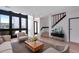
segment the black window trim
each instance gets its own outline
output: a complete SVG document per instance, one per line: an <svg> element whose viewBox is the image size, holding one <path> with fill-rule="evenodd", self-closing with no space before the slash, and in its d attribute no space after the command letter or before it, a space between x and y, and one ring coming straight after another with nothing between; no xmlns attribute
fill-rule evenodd
<svg viewBox="0 0 79 59"><path fill-rule="evenodd" d="M28 16L26 15L24 15L20 13L18 14L19 13L15 13L11 11L7 11L0 9L0 15L8 15L9 17L9 29L0 29L0 31L9 31L9 36L10 34L12 38L12 31L14 31L19 30L21 33L22 30L26 30L27 35L28 33ZM18 17L19 17L19 28L15 28L17 29L13 28L12 27L12 18L13 16ZM26 28L21 28L21 18L25 18L26 20Z"/></svg>

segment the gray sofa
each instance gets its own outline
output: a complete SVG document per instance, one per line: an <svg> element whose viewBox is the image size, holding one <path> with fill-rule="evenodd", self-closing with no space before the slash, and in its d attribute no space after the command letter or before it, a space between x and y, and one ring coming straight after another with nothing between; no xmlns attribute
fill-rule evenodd
<svg viewBox="0 0 79 59"><path fill-rule="evenodd" d="M64 47L64 49L60 51L52 47L49 48L42 52L45 53L68 53L69 51L69 45L67 43Z"/></svg>
<svg viewBox="0 0 79 59"><path fill-rule="evenodd" d="M0 36L0 41L3 40L2 44L1 42L0 45L0 53L12 53L13 52L12 49L11 43L11 39L10 35L2 35L4 36Z"/></svg>

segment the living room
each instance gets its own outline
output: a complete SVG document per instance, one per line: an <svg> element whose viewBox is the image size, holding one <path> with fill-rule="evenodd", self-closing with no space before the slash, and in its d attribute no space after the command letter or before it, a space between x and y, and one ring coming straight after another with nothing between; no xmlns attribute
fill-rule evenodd
<svg viewBox="0 0 79 59"><path fill-rule="evenodd" d="M0 53L71 53L75 52L73 53L79 52L79 47L78 49L79 43L77 34L78 36L79 32L78 34L78 28L76 28L73 30L77 32L74 33L74 32L70 30L72 25L73 28L79 24L77 23L74 24L74 22L78 22L78 20L76 21L72 21L73 23L70 22L72 18L73 19L78 19L79 13L79 7L69 6L0 6ZM77 38L74 41L74 39L76 36Z"/></svg>

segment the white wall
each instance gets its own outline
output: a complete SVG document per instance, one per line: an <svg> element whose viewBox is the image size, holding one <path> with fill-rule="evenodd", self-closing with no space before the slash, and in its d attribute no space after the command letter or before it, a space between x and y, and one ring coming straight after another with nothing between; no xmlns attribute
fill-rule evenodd
<svg viewBox="0 0 79 59"><path fill-rule="evenodd" d="M66 10L66 14L67 16L54 27L54 28L62 26L65 34L65 38L68 42L69 40L69 27L68 29L69 25L69 21L68 23L69 18L79 17L79 8L78 7L76 8L72 7L74 8ZM52 23L54 22L52 21L51 21ZM62 11L63 13L63 10ZM52 25L51 24L51 26L52 26ZM75 39L74 38L74 40L75 40Z"/></svg>
<svg viewBox="0 0 79 59"><path fill-rule="evenodd" d="M50 14L48 19L49 21L49 37L51 37L51 31L52 33L51 28L52 30L51 26L53 22L51 21L53 21L51 16Z"/></svg>
<svg viewBox="0 0 79 59"><path fill-rule="evenodd" d="M41 22L40 26L42 27L43 26L48 26L48 22L49 24L48 19L50 17L47 16L42 17L40 19L40 24Z"/></svg>
<svg viewBox="0 0 79 59"><path fill-rule="evenodd" d="M45 17L41 17L40 20L40 29L43 27L49 26L49 16L43 16ZM45 32L49 32L49 28L47 28L42 30L41 29L41 33L47 31Z"/></svg>
<svg viewBox="0 0 79 59"><path fill-rule="evenodd" d="M33 22L33 16L28 15L28 36L31 37L34 35L34 31Z"/></svg>

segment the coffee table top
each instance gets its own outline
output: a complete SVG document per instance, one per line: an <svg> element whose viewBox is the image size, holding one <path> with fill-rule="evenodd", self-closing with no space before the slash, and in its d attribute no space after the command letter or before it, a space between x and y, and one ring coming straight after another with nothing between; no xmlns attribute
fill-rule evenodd
<svg viewBox="0 0 79 59"><path fill-rule="evenodd" d="M29 41L25 41L25 43L33 48L36 48L42 45L43 45L43 43L39 41L36 41L36 43Z"/></svg>

